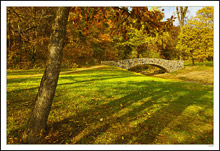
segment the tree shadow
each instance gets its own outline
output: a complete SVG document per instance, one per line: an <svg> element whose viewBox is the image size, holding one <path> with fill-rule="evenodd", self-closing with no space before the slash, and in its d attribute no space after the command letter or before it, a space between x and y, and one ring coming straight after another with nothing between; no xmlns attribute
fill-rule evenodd
<svg viewBox="0 0 220 151"><path fill-rule="evenodd" d="M7 92L7 94L9 94L10 96L10 94L22 92L27 91L31 91L39 88L39 86L35 87L34 87L26 89L20 89Z"/></svg>
<svg viewBox="0 0 220 151"><path fill-rule="evenodd" d="M75 144L92 144L96 143L96 139L108 131L116 123L128 124L133 121L138 120L139 113L146 109L155 107L153 105L157 104L161 106L161 108L155 112L148 118L142 122L141 122L135 127L128 127L127 132L123 132L123 137L127 139L122 139L120 134L117 138L108 144L128 144L132 143L145 144L153 144L155 139L162 130L167 127L168 124L174 120L189 106L193 104L199 104L201 99L200 98L208 92L205 90L197 91L189 89L183 89L181 83L163 82L153 81L151 82L136 82L137 88L135 92L131 92L123 97L98 106L93 105L93 108L77 113L76 116L67 117L63 121L52 123L49 127L55 130L61 130L59 129L64 123L68 123L73 126L69 132L66 131L62 133L71 133L71 135L63 137L68 140L75 140ZM159 101L164 96L168 95L167 89L172 89L172 93L177 97L173 100ZM149 100L145 101L139 106L131 106L135 103L148 97L152 97ZM119 114L124 108L131 108L130 111L120 116L115 116L115 114ZM74 127L74 121L80 121L82 127ZM54 139L58 139L57 143L63 142L58 136ZM195 99L190 99L196 94L197 98ZM99 143L103 144L106 142L103 140ZM182 92L184 92L184 95L177 95ZM103 123L100 122L100 119L104 119ZM118 90L122 89L119 86ZM98 114L94 114L98 111Z"/></svg>
<svg viewBox="0 0 220 151"><path fill-rule="evenodd" d="M42 140L42 144L56 143L57 144L69 143L82 144L96 144L98 139L100 139L98 143L105 144L105 143L112 144L153 144L155 140L161 131L166 128L168 124L174 120L189 106L194 104L199 105L207 105L207 99L202 97L207 94L209 89L205 88L200 90L191 90L192 85L188 83L171 82L149 81L140 82L136 81L128 82L126 86L120 84L116 87L112 87L119 93L126 88L126 93L122 97L105 102L102 99L99 105L94 104L89 109L78 111L71 111L77 113L73 116L66 117L62 120L48 124L48 135L54 134L50 138ZM110 69L108 74L103 74L103 69L97 72L95 71L95 74L100 74L97 79L97 75L88 76L89 80L77 80L76 77L59 77L65 80L69 80L69 83L58 83L58 87L64 85L79 83L85 83L95 81L107 80L119 78L134 77L138 77L141 75L135 75L126 71L118 71L121 73L113 74ZM117 136L109 141L101 140L100 137L107 135L109 131ZM151 116L145 115L138 116L146 110L150 111L155 108L159 110L154 111ZM128 126L133 122L137 121L142 120L138 122L136 127ZM118 128L112 129L116 124L120 125L122 130ZM83 73L90 74L94 72L90 70ZM15 131L10 131L9 135L14 135ZM83 85L81 85L74 88L83 87ZM111 87L111 85L104 85L107 87ZM122 128L127 126L127 130ZM31 88L32 92L35 88ZM192 97L196 95L196 99ZM165 96L166 100L162 100ZM101 87L97 87L100 89L101 92Z"/></svg>
<svg viewBox="0 0 220 151"><path fill-rule="evenodd" d="M7 84L11 84L11 83L15 84L16 83L27 83L31 81L36 81L37 78L39 80L43 77L22 77L24 78L11 79L7 79Z"/></svg>
<svg viewBox="0 0 220 151"><path fill-rule="evenodd" d="M149 118L145 121L144 122L137 125L138 128L136 128L132 129L130 133L124 135L124 138L127 138L125 139L119 139L114 142L116 144L125 144L129 143L142 144L153 144L153 143L155 139L161 131L162 130L167 127L167 125L179 116L186 108L192 104L192 103L185 101L182 106L177 109L177 102L179 101L176 101L172 102L167 106L162 107L162 108L155 113ZM136 138L130 142L131 137L132 136L136 136Z"/></svg>

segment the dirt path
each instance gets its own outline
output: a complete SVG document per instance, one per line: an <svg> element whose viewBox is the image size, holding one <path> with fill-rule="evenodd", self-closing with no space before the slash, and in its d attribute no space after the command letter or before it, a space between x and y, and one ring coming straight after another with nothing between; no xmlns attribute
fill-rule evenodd
<svg viewBox="0 0 220 151"><path fill-rule="evenodd" d="M77 69L74 71L68 71L60 72L60 74L73 73L75 73L81 71L95 69L100 68L106 66L104 65L100 65L98 66L94 66L86 68L78 69ZM36 77L43 76L43 74L35 74L33 75L18 76L15 76L7 77L7 80L10 79L27 78L32 77Z"/></svg>

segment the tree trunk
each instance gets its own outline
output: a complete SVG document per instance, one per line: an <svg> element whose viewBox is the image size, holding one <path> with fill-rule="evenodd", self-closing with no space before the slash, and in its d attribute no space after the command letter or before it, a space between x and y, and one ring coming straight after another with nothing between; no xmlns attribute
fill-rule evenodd
<svg viewBox="0 0 220 151"><path fill-rule="evenodd" d="M46 129L47 123L47 121L51 107L56 88L60 71L62 58L62 51L64 43L65 32L67 20L69 12L69 8L65 7L60 7L57 9L55 21L52 27L52 32L50 38L50 42L48 47L49 51L49 56L45 71L43 76L41 80L41 82L35 102L34 106L32 110L31 114L24 132L22 137L25 144L26 143L40 143L40 141L43 136Z"/></svg>
<svg viewBox="0 0 220 151"><path fill-rule="evenodd" d="M22 58L23 54L22 51L23 53L22 46L23 44L21 34L19 31L19 65L21 70L22 66Z"/></svg>
<svg viewBox="0 0 220 151"><path fill-rule="evenodd" d="M9 56L9 53L11 53L11 44L12 46L11 41L11 26L10 19L7 15L7 25L8 29L7 33L8 37L8 41L7 45L8 43L7 47L8 45L7 50L7 60Z"/></svg>
<svg viewBox="0 0 220 151"><path fill-rule="evenodd" d="M182 33L182 28L184 25L184 20L188 7L185 7L183 11L183 7L180 7L180 12L177 6L176 8L177 16L180 26L180 29Z"/></svg>
<svg viewBox="0 0 220 151"><path fill-rule="evenodd" d="M37 37L36 32L37 32L35 27L33 30L33 34L32 41L33 39L32 47L32 51L31 60L32 66L34 66L35 60L35 41ZM36 12L37 12L35 7L32 7L34 22L34 26L38 26L36 24Z"/></svg>
<svg viewBox="0 0 220 151"><path fill-rule="evenodd" d="M195 65L193 55L192 51L191 54L192 65Z"/></svg>
<svg viewBox="0 0 220 151"><path fill-rule="evenodd" d="M193 56L192 59L192 65L195 65Z"/></svg>
<svg viewBox="0 0 220 151"><path fill-rule="evenodd" d="M177 16L180 26L180 31L183 32L182 29L184 25L184 20L188 7L186 6L183 11L183 7L180 7L180 12L177 5L176 9L177 15ZM180 54L179 58L180 56L180 60L182 60L182 53L183 52L179 51L179 56Z"/></svg>

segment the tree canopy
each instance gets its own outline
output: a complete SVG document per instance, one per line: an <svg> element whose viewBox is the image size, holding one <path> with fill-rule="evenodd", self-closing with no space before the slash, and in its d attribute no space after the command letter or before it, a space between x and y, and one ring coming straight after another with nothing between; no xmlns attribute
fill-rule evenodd
<svg viewBox="0 0 220 151"><path fill-rule="evenodd" d="M191 58L193 65L195 60L203 61L205 59L212 60L213 56L213 7L205 7L198 11L196 16L189 20L187 24L183 27L183 31L181 32L179 36L179 40L176 46L176 48L182 51L186 59Z"/></svg>
<svg viewBox="0 0 220 151"><path fill-rule="evenodd" d="M131 41L137 39L142 35L150 40L153 36L155 41L158 35L163 35L163 32L168 32L173 26L173 18L171 18L166 21L162 21L164 15L162 11L155 9L148 10L148 7L130 7L132 8L124 7L72 7L68 16L67 31L65 42L63 60L63 67L71 67L92 64L98 64L102 60L117 60L130 57L129 55L130 46L126 47L127 48L118 47L121 42ZM7 33L8 45L7 54L8 68L19 68L23 69L28 68L40 68L45 67L48 51L47 46L49 42L50 33L52 29L51 24L54 20L56 8L34 7L8 7L7 12L8 20ZM133 44L138 48L143 47L143 49L137 51L141 53L137 56L143 56L143 54L150 54L159 53L158 49L151 50L151 48L157 48L157 42L143 42L143 44ZM137 37L131 37L131 33L135 30L138 34ZM157 41L160 43L161 39Z"/></svg>
<svg viewBox="0 0 220 151"><path fill-rule="evenodd" d="M67 29L63 54L63 60L62 67L66 68L87 65L93 65L98 64L102 61L107 60L118 60L135 57L156 57L168 59L178 59L182 53L184 59L192 58L192 50L196 60L212 59L213 47L213 7L205 7L197 11L197 15L189 20L186 25L180 24L182 29L173 25L174 17L168 18L167 21L163 21L164 14L162 9L156 7L149 10L148 7L71 7L67 24ZM7 7L7 67L20 69L39 68L45 67L48 54L48 48L50 33L52 29L51 25L54 19L56 8L44 7ZM184 20L184 13L186 15L187 7L181 9L177 7L179 14L179 21ZM200 45L190 45L196 43Z"/></svg>

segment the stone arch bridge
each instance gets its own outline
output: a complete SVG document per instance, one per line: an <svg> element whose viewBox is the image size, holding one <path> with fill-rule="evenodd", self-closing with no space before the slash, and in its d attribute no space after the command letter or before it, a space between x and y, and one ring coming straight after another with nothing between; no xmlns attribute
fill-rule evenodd
<svg viewBox="0 0 220 151"><path fill-rule="evenodd" d="M167 72L172 72L183 68L184 66L184 61L180 60L168 60L156 58L135 58L131 59L128 59L116 61L102 61L101 64L110 65L112 65L126 69L130 69L130 68L138 65L147 64L156 66L166 71Z"/></svg>

